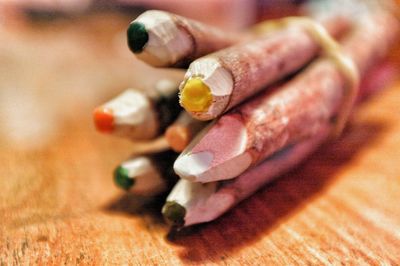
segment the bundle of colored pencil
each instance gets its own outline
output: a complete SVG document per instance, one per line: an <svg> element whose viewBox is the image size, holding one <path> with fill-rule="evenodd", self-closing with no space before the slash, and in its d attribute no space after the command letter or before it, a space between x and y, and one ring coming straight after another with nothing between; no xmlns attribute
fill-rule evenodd
<svg viewBox="0 0 400 266"><path fill-rule="evenodd" d="M329 12L312 14L312 18L286 18L272 22L263 23L246 32L240 33L229 33L185 18L161 11L147 11L131 23L128 30L128 45L138 58L154 66L185 66L190 63L180 86L176 80L161 81L155 86L154 91L144 93L134 90L129 90L95 110L94 117L97 128L101 131L137 140L143 154L121 164L115 171L115 181L118 186L135 194L153 195L166 191L180 178L168 196L162 211L165 218L177 226L186 226L214 220L267 183L297 165L327 140L340 134L358 97L366 93L367 85L360 85L359 80L381 60L397 37L399 23L391 13L378 5L364 4L358 2L357 8ZM186 110L180 112L179 104ZM210 123L203 121L215 119Z"/></svg>

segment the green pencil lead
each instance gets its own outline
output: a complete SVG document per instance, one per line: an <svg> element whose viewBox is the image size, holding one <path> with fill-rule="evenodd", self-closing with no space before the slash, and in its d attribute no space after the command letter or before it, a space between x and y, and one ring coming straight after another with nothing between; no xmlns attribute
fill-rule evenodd
<svg viewBox="0 0 400 266"><path fill-rule="evenodd" d="M133 53L140 53L149 40L149 36L144 24L137 22L132 22L128 28L127 33L128 45L130 49Z"/></svg>
<svg viewBox="0 0 400 266"><path fill-rule="evenodd" d="M162 209L162 213L165 219L173 224L173 225L178 226L182 226L184 223L184 218L186 214L186 209L181 205L175 201L167 201L163 207Z"/></svg>
<svg viewBox="0 0 400 266"><path fill-rule="evenodd" d="M129 177L129 175L128 170L120 166L116 168L114 172L114 180L116 185L121 188L125 190L128 190L134 185L135 181L134 179Z"/></svg>

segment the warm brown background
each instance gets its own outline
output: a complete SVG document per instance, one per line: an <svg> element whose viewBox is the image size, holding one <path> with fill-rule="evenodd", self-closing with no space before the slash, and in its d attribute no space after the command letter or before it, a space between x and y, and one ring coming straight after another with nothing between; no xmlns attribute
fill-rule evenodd
<svg viewBox="0 0 400 266"><path fill-rule="evenodd" d="M383 92L359 108L350 126L341 139L322 148L303 165L262 190L217 221L196 227L177 235L167 237L168 229L159 214L161 201L148 202L122 194L112 183L111 170L132 152L132 144L124 140L116 139L95 132L91 119L91 109L129 86L147 87L151 82L151 76L164 74L135 61L126 48L124 31L130 19L112 14L95 14L85 18L63 19L47 23L26 24L22 22L0 27L0 265L17 264L105 264L168 265L213 263L231 265L311 265L347 264L352 265L400 264L400 79L393 83Z"/></svg>

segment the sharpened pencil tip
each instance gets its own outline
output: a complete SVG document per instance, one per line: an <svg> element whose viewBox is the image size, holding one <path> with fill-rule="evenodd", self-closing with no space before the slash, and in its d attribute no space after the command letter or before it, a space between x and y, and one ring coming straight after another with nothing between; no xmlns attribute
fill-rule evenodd
<svg viewBox="0 0 400 266"><path fill-rule="evenodd" d="M210 88L203 82L201 78L195 77L187 80L183 86L180 96L180 102L183 107L190 112L202 112L207 111L212 102L213 98L212 97Z"/></svg>
<svg viewBox="0 0 400 266"><path fill-rule="evenodd" d="M133 53L141 53L144 47L147 43L149 39L149 36L144 24L137 22L132 22L129 26L127 32L128 45L130 49Z"/></svg>
<svg viewBox="0 0 400 266"><path fill-rule="evenodd" d="M125 190L128 190L134 185L135 181L133 178L129 177L129 175L128 170L123 167L120 166L116 168L114 172L114 180L116 185L121 188Z"/></svg>
<svg viewBox="0 0 400 266"><path fill-rule="evenodd" d="M171 223L175 226L183 226L184 224L184 218L186 214L186 209L181 205L175 201L167 201L163 207L162 209L162 213L164 217L167 221Z"/></svg>

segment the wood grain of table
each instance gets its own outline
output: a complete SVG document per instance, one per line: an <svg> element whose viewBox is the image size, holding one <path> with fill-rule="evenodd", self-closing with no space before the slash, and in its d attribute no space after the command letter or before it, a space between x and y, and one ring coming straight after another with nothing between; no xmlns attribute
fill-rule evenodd
<svg viewBox="0 0 400 266"><path fill-rule="evenodd" d="M349 126L341 138L324 146L300 166L264 188L216 221L172 234L159 213L164 198L152 199L138 198L124 194L113 185L111 174L114 167L132 152L132 143L100 134L94 130L91 119L91 109L129 86L147 87L151 82L151 76L163 75L163 71L153 70L134 60L125 47L124 32L128 18L111 14L98 14L84 18L52 22L52 26L26 23L0 28L0 219L0 265L62 264L95 265L103 264L160 265L190 265L194 264L247 265L400 265L400 78L389 84L385 90L361 105L355 113Z"/></svg>

